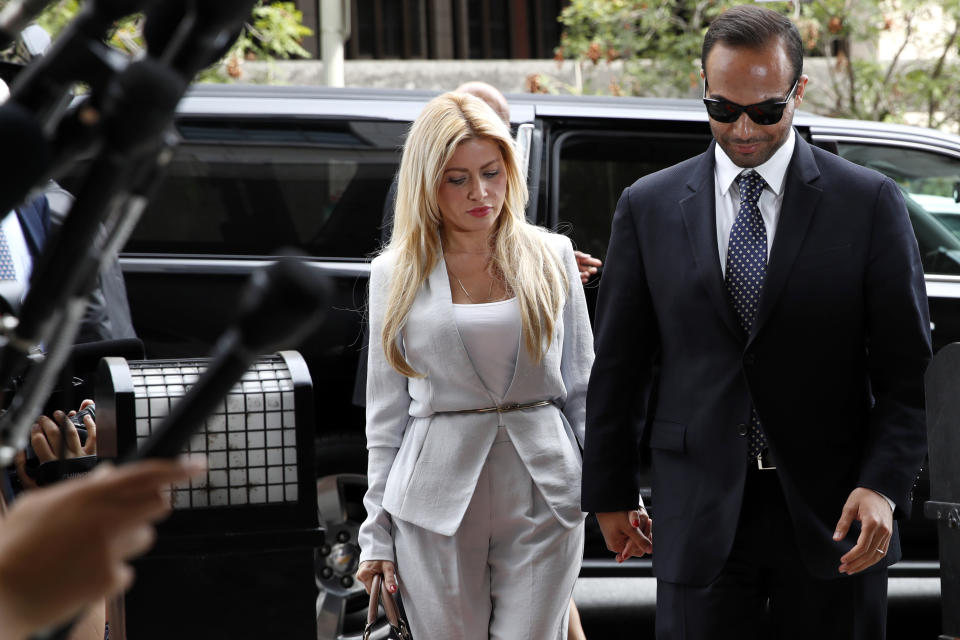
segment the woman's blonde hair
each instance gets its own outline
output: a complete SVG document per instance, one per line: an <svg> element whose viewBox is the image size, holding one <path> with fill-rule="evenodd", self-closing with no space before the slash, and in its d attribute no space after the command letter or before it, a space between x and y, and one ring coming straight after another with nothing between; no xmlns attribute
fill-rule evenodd
<svg viewBox="0 0 960 640"><path fill-rule="evenodd" d="M503 275L507 287L518 297L525 348L535 361L539 362L551 341L569 284L560 258L547 245L544 230L525 221L525 207L528 195L523 171L518 162L513 139L507 126L485 102L469 94L450 92L431 100L412 125L405 144L399 169L393 231L386 253L392 254L394 266L387 300L381 339L387 361L400 373L409 377L420 377L403 355L397 339L405 324L416 295L435 267L442 253L440 229L442 221L438 200L438 191L444 170L460 143L473 139L489 139L498 145L506 178L506 195L493 234L492 268Z"/></svg>

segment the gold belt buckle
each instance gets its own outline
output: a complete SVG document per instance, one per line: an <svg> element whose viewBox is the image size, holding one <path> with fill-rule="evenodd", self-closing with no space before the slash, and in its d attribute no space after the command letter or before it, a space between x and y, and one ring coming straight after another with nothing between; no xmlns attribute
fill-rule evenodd
<svg viewBox="0 0 960 640"><path fill-rule="evenodd" d="M765 454L768 452L764 451L757 455L757 468L760 470L775 470L776 466L772 464L766 464L765 459Z"/></svg>

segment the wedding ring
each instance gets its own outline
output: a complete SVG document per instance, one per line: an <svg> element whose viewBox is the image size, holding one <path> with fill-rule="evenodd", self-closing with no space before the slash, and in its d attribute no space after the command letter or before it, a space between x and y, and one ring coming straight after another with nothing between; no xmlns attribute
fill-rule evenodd
<svg viewBox="0 0 960 640"><path fill-rule="evenodd" d="M881 554L885 554L886 553L885 550L881 549L882 548L877 548L876 551Z"/></svg>

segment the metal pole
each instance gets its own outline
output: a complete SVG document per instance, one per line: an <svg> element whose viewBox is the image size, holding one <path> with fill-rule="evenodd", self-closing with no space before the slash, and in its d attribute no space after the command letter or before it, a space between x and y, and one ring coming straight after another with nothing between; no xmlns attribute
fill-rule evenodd
<svg viewBox="0 0 960 640"><path fill-rule="evenodd" d="M350 36L350 11L349 0L320 0L321 58L323 62L324 81L327 86L344 87L344 44Z"/></svg>

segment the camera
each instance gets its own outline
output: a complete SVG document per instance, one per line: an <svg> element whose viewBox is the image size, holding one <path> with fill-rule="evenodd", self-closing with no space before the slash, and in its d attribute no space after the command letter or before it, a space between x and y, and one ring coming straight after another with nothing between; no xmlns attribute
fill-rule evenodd
<svg viewBox="0 0 960 640"><path fill-rule="evenodd" d="M25 449L25 461L24 470L29 477L42 486L52 483L60 479L81 475L92 469L97 461L96 455L50 461L41 464L33 448L32 443L28 443ZM76 428L81 445L85 445L88 435L84 422L85 416L96 417L95 405L90 405L74 415L68 418Z"/></svg>

